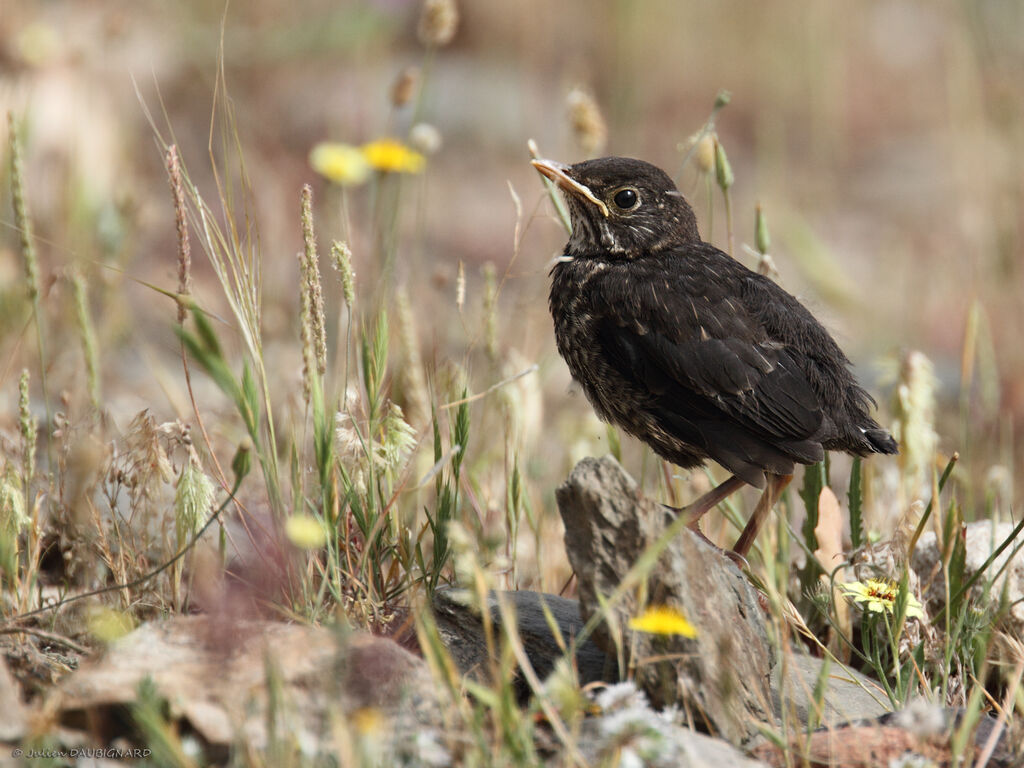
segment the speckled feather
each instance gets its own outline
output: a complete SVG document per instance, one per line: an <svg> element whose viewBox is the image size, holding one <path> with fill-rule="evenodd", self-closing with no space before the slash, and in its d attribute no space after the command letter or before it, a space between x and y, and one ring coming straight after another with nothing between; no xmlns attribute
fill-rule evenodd
<svg viewBox="0 0 1024 768"><path fill-rule="evenodd" d="M574 229L563 259L553 267L550 301L558 350L600 416L649 444L661 456L683 467L694 467L710 457L751 485L763 487L765 471L791 475L795 464L821 460L827 448L861 455L896 452L896 441L867 414L871 398L853 379L846 356L826 331L798 301L771 280L749 270L723 252L700 240L693 212L665 173L648 163L624 158L606 158L573 165L566 172L608 204L607 218L593 204L573 194L566 194ZM636 191L640 202L627 212L614 205L614 195L626 186Z"/></svg>

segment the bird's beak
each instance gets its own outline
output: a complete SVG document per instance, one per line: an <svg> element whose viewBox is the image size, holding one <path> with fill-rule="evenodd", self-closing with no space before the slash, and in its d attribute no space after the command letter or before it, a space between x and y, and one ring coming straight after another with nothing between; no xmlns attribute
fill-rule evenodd
<svg viewBox="0 0 1024 768"><path fill-rule="evenodd" d="M568 192L582 198L595 205L605 217L609 217L609 211L605 203L594 195L591 190L568 175L567 170L569 166L552 160L544 159L532 159L532 164L540 173Z"/></svg>

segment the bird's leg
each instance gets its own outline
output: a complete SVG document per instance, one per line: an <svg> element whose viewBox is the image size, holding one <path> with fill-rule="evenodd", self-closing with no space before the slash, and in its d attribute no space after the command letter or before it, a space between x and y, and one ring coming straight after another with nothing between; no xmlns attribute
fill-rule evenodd
<svg viewBox="0 0 1024 768"><path fill-rule="evenodd" d="M687 515L688 520L687 525L692 529L696 530L698 521L708 511L717 505L745 484L742 480L735 476L732 476L690 504L676 511Z"/></svg>
<svg viewBox="0 0 1024 768"><path fill-rule="evenodd" d="M744 558L751 547L762 525L769 513L781 496L783 491L792 479L792 475L780 475L766 472L766 486L749 520L734 547L733 552L737 555Z"/></svg>

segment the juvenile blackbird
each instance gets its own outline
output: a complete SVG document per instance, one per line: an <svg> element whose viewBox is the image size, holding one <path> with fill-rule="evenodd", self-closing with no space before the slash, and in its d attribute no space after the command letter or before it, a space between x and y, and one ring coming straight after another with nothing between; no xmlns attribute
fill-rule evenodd
<svg viewBox="0 0 1024 768"><path fill-rule="evenodd" d="M701 240L693 211L667 174L647 162L611 156L567 166L550 160L533 160L534 166L563 190L573 229L563 255L554 266L549 300L558 350L600 417L647 443L658 455L686 469L713 458L734 476L685 509L694 528L699 517L745 483L765 490L733 551L746 555L763 521L793 474L795 463L808 464L822 460L826 449L861 455L897 453L897 442L867 414L871 398L850 373L848 357L806 308L769 278L751 271L725 253Z"/></svg>

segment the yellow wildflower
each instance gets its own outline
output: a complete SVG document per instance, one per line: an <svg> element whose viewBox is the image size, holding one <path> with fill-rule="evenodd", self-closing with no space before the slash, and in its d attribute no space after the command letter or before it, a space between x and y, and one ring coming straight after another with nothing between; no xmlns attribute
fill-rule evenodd
<svg viewBox="0 0 1024 768"><path fill-rule="evenodd" d="M421 173L426 161L424 156L396 139L388 138L380 138L362 146L362 155L372 168L384 172L411 173Z"/></svg>
<svg viewBox="0 0 1024 768"><path fill-rule="evenodd" d="M894 614L899 585L884 579L868 579L865 584L859 581L841 584L840 586L847 598L854 602L860 603L869 612L881 613L885 612ZM922 605L913 594L908 593L907 600L906 614L907 618L915 617L923 619Z"/></svg>
<svg viewBox="0 0 1024 768"><path fill-rule="evenodd" d="M311 516L303 514L291 516L285 523L285 532L289 540L297 547L304 549L316 549L326 544L326 534L320 522Z"/></svg>
<svg viewBox="0 0 1024 768"><path fill-rule="evenodd" d="M323 142L316 145L310 153L309 160L313 169L333 182L342 185L358 185L367 180L372 169L371 164L361 149L347 144L330 142Z"/></svg>
<svg viewBox="0 0 1024 768"><path fill-rule="evenodd" d="M384 718L381 711L372 707L363 707L356 710L352 713L352 721L355 726L358 733L363 736L375 735L381 732L384 725Z"/></svg>
<svg viewBox="0 0 1024 768"><path fill-rule="evenodd" d="M698 634L696 629L679 610L666 606L654 606L646 609L639 616L632 618L629 622L629 627L634 630L651 634L668 635L680 635L686 637L694 637Z"/></svg>
<svg viewBox="0 0 1024 768"><path fill-rule="evenodd" d="M104 643L111 643L131 632L135 627L135 622L129 614L105 607L97 607L88 613L87 622L90 633L97 639Z"/></svg>

